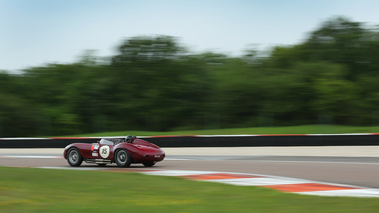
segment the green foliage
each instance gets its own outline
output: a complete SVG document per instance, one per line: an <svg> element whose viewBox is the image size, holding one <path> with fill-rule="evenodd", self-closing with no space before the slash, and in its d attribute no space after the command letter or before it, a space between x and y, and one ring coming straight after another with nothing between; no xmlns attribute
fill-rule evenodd
<svg viewBox="0 0 379 213"><path fill-rule="evenodd" d="M82 133L126 130L165 131L183 129L200 129L297 125L308 124L379 125L379 29L343 18L334 18L322 24L302 43L292 46L273 46L271 53L263 53L253 49L248 50L244 56L232 57L222 54L210 52L199 54L190 53L178 43L176 39L170 36L134 37L126 40L121 43L116 54L106 63L95 56L93 51L88 51L78 63L68 64L54 64L26 69L22 74L12 75L4 72L0 73L0 137L78 134Z"/></svg>
<svg viewBox="0 0 379 213"><path fill-rule="evenodd" d="M69 137L94 137L117 136L127 135L146 136L155 136L160 135L164 136L179 135L226 135L255 134L276 134L274 135L283 134L332 134L355 133L375 133L379 132L379 123L378 126L357 126L335 125L310 125L292 126L270 127L252 127L238 128L216 129L194 130L177 130L165 132L145 131L132 130L111 132L106 132L90 133L74 135L69 135ZM66 137L67 135L62 136Z"/></svg>

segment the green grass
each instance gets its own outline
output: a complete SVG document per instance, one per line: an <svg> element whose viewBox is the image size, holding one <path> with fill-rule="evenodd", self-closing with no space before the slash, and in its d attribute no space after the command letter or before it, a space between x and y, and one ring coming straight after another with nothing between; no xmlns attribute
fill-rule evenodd
<svg viewBox="0 0 379 213"><path fill-rule="evenodd" d="M243 186L235 186L223 184L186 180L178 177L165 177L151 176L134 173L116 173L101 171L56 170L25 168L14 168L0 167L0 212L36 212L40 213L47 212L103 212L226 212L279 212L283 213L310 212L379 212L379 199L373 198L317 197L285 193L261 187Z"/></svg>
<svg viewBox="0 0 379 213"><path fill-rule="evenodd" d="M379 133L379 126L369 126L365 127L359 126L352 126L330 125L303 125L301 126L277 127L262 127L240 128L221 129L201 130L174 131L166 132L137 131L131 131L109 132L96 133L75 135L70 136L80 137L93 136L91 137L102 136L114 136L133 135L142 136L165 135L224 135L247 134L327 134L350 133Z"/></svg>

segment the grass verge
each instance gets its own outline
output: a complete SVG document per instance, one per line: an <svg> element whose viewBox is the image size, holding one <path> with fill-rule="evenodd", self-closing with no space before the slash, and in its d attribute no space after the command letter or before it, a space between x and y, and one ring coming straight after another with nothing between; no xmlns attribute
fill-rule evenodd
<svg viewBox="0 0 379 213"><path fill-rule="evenodd" d="M352 133L379 133L379 126L369 126L365 127L359 126L352 126L330 125L303 125L301 126L275 127L262 127L240 128L221 129L201 130L174 131L166 132L139 131L130 131L108 132L86 134L74 135L70 136L77 137L90 137L113 136L134 135L141 136L174 135L225 135L248 134L329 134Z"/></svg>
<svg viewBox="0 0 379 213"><path fill-rule="evenodd" d="M151 176L134 173L117 173L100 171L50 170L46 169L0 167L0 212L66 212L205 212L279 212L283 213L310 212L379 212L379 200L375 198L354 198L305 196L285 193L261 187L243 186L235 186L215 183L191 181L176 177L167 177Z"/></svg>

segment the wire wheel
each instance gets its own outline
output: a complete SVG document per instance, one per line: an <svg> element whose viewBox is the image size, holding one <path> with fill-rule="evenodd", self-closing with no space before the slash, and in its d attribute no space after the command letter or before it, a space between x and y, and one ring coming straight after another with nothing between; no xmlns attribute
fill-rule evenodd
<svg viewBox="0 0 379 213"><path fill-rule="evenodd" d="M117 151L115 157L115 161L118 166L122 167L126 167L130 166L131 162L131 159L129 154L125 149L121 149Z"/></svg>
<svg viewBox="0 0 379 213"><path fill-rule="evenodd" d="M83 160L83 159L79 151L75 148L71 148L68 152L67 160L70 166L76 167L80 166Z"/></svg>

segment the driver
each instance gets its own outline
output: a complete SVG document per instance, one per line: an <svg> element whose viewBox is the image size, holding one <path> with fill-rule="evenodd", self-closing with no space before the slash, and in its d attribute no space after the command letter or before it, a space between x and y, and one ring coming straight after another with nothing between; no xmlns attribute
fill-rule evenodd
<svg viewBox="0 0 379 213"><path fill-rule="evenodd" d="M132 143L135 137L134 137L130 135L129 135L125 138L125 142L129 142Z"/></svg>

